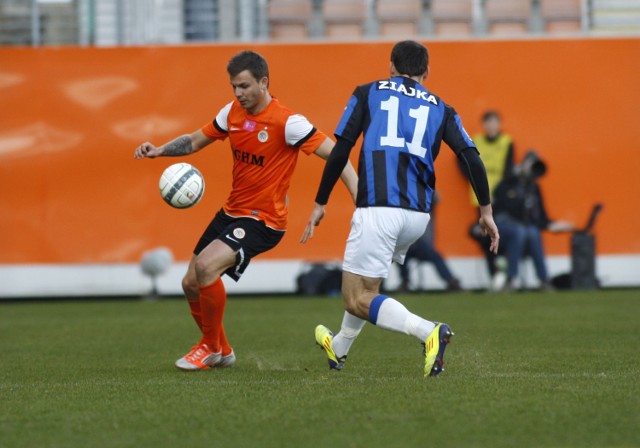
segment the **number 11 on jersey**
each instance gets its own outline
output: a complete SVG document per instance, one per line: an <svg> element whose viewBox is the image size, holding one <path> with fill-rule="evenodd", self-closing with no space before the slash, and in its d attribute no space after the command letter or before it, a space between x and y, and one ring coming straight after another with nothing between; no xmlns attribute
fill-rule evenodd
<svg viewBox="0 0 640 448"><path fill-rule="evenodd" d="M402 147L406 146L410 153L420 157L425 157L428 148L423 147L422 143L426 130L429 113L429 109L427 105L422 105L417 108L409 109L409 116L415 119L415 124L411 141L407 143L404 137L398 136L399 98L393 96L386 100L381 102L380 106L381 110L387 111L387 135L381 137L380 142L381 146Z"/></svg>

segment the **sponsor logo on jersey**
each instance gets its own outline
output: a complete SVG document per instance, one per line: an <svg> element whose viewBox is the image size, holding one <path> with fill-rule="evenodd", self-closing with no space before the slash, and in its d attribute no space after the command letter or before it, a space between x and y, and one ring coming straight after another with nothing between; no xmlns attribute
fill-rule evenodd
<svg viewBox="0 0 640 448"><path fill-rule="evenodd" d="M258 134L258 140L263 143L267 141L269 137L269 136L266 130L261 130Z"/></svg>
<svg viewBox="0 0 640 448"><path fill-rule="evenodd" d="M246 233L244 229L240 228L235 228L233 231L233 235L238 239L242 239L245 237Z"/></svg>
<svg viewBox="0 0 640 448"><path fill-rule="evenodd" d="M259 167L264 167L265 157L264 155L257 156L257 155L247 152L236 149L233 149L233 155L235 160L252 165L261 166Z"/></svg>
<svg viewBox="0 0 640 448"><path fill-rule="evenodd" d="M402 94L406 96L418 98L431 103L438 106L438 102L435 96L431 94L427 95L428 92L423 91L416 89L413 87L407 87L401 83L399 84L393 81L385 80L378 81L377 90L392 90Z"/></svg>
<svg viewBox="0 0 640 448"><path fill-rule="evenodd" d="M246 119L245 120L243 124L243 129L249 131L254 131L256 126L256 122Z"/></svg>

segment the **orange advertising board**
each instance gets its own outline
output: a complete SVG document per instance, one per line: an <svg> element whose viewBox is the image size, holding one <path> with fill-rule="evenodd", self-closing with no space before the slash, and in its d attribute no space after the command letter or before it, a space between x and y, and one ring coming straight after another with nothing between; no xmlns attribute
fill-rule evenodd
<svg viewBox="0 0 640 448"><path fill-rule="evenodd" d="M137 261L143 251L159 246L169 247L180 261L188 259L199 235L222 204L230 189L231 153L227 142L217 142L197 155L178 159L133 160L134 147L146 140L159 144L203 126L233 97L225 69L227 60L240 49L251 48L265 55L270 65L272 94L330 135L355 85L387 76L392 42L359 43L263 44L128 48L0 49L0 174L4 188L0 197L0 264L49 263L116 263ZM640 128L640 39L581 39L504 41L429 42L431 73L425 85L458 110L470 135L480 131L480 114L490 107L503 113L505 130L513 136L518 160L528 148L535 148L550 167L541 184L550 216L583 224L593 203L602 202L606 206L596 226L599 254L640 254L640 214L633 200L640 191L637 133ZM326 217L311 244L303 246L298 241L311 209L324 163L318 157L301 155L291 186L289 231L279 246L260 258L329 260L341 258L353 208L343 186L335 189ZM466 234L475 216L464 180L458 171L453 153L444 146L436 163L437 187L441 199L436 220L437 246L448 256L479 256L477 246ZM193 209L175 210L164 204L158 192L158 177L167 166L180 160L192 163L203 173L207 184L204 199ZM545 235L548 254L566 254L570 250L567 235Z"/></svg>

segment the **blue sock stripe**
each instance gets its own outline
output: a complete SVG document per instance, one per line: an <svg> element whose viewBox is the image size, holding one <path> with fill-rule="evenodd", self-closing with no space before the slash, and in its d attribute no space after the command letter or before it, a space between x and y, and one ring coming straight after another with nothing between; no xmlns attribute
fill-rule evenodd
<svg viewBox="0 0 640 448"><path fill-rule="evenodd" d="M369 316L369 321L375 325L377 321L380 308L383 302L389 297L382 294L378 294L372 301L370 305Z"/></svg>

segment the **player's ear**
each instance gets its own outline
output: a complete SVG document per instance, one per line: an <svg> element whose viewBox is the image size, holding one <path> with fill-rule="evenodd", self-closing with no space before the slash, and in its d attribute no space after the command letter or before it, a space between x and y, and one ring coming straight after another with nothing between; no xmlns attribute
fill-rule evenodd
<svg viewBox="0 0 640 448"><path fill-rule="evenodd" d="M268 90L269 84L269 78L265 76L266 77L262 77L259 82L261 90Z"/></svg>

